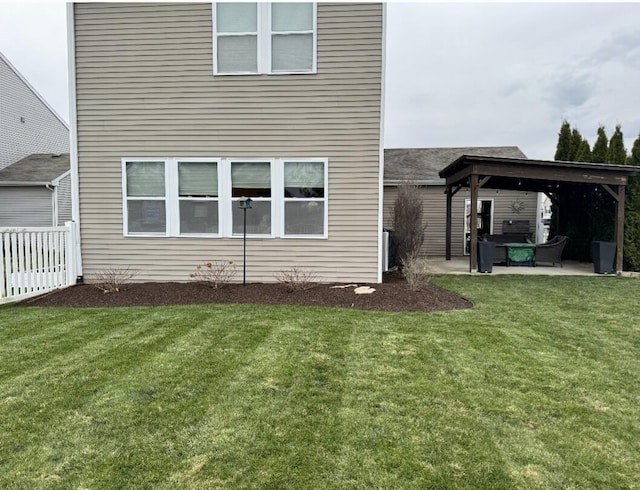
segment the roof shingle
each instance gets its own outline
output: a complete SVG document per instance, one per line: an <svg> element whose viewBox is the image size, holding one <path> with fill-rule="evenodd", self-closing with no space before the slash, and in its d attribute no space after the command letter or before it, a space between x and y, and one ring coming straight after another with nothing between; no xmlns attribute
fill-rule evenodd
<svg viewBox="0 0 640 490"><path fill-rule="evenodd" d="M32 154L0 170L0 182L4 183L15 182L45 182L49 183L59 177L70 169L70 155L66 153L64 154Z"/></svg>
<svg viewBox="0 0 640 490"><path fill-rule="evenodd" d="M517 146L506 146L504 147L475 147L441 148L388 149L384 149L384 183L397 183L403 181L441 181L438 172L463 155L517 158L528 158Z"/></svg>

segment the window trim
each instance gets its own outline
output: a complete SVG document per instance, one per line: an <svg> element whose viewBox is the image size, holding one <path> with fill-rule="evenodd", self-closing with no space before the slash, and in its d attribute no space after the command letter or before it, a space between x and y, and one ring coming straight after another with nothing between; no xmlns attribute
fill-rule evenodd
<svg viewBox="0 0 640 490"><path fill-rule="evenodd" d="M313 238L328 238L328 159L324 158L288 158L281 158L281 170L282 174L281 189L281 193L282 207L280 228L282 231L282 238L306 239ZM323 198L287 198L284 194L285 187L284 182L284 168L286 163L313 163L315 162L323 164L324 179ZM313 202L323 202L323 233L314 235L286 234L285 210L285 204L288 202Z"/></svg>
<svg viewBox="0 0 640 490"><path fill-rule="evenodd" d="M167 204L169 199L167 192L168 173L167 168L167 159L162 157L154 158L144 157L132 158L122 159L121 171L122 173L122 183L123 235L133 237L164 237L168 236L168 231L169 213ZM162 162L164 167L164 175L165 193L164 197L129 197L127 193L127 163L139 162ZM136 232L129 232L128 227L129 222L128 205L129 200L143 201L148 200L152 200L163 201L165 205L165 232L144 232L140 233Z"/></svg>
<svg viewBox="0 0 640 490"><path fill-rule="evenodd" d="M228 200L229 208L225 220L228 224L228 234L224 237L231 238L243 238L244 234L233 234L233 209L242 197L233 197L232 194L233 185L231 171L232 163L269 163L270 169L271 197L267 198L251 198L258 202L270 201L271 225L269 234L247 234L247 238L278 238L277 227L277 221L274 221L278 215L278 211L274 191L274 169L278 166L277 159L271 157L265 158L260 158L253 157L249 158L229 158L223 159L226 165L228 178L225 182L229 182L224 186L228 188Z"/></svg>
<svg viewBox="0 0 640 490"><path fill-rule="evenodd" d="M169 159L176 168L171 170L175 178L167 180L169 186L175 194L171 194L171 204L169 207L174 214L172 216L171 225L176 229L169 230L176 233L170 233L170 236L185 237L221 237L221 231L220 208L221 202L220 189L221 187L219 178L220 174L220 159L216 158L190 158L175 158ZM216 163L216 170L218 178L218 196L215 198L181 198L179 192L179 163ZM189 201L195 201L218 202L218 233L181 233L180 226L180 203L182 200Z"/></svg>
<svg viewBox="0 0 640 490"><path fill-rule="evenodd" d="M248 239L292 239L309 240L328 239L328 229L329 187L328 183L329 161L326 157L315 158L311 157L296 158L292 157L279 158L269 157L262 158L252 157L183 157L126 157L121 159L121 170L123 237L128 238L214 238L243 239L243 234L233 234L233 207L239 198L232 198L231 162L270 162L271 173L271 234L247 234ZM179 162L216 163L218 175L218 234L180 234L180 202L178 176L178 166ZM130 233L128 229L128 207L126 162L146 162L163 162L165 174L165 198L148 198L148 200L165 200L165 233ZM284 198L284 167L286 162L323 162L324 180L324 198ZM285 230L285 203L292 201L313 201L324 202L323 233L314 235L286 235Z"/></svg>
<svg viewBox="0 0 640 490"><path fill-rule="evenodd" d="M317 2L304 2L312 5L312 31L289 31L277 32L277 34L312 34L312 68L308 71L272 71L272 47L271 2L261 2L257 1L257 72L220 72L218 68L218 50L217 13L216 2L212 2L212 38L213 76L253 75L302 75L317 74ZM235 33L231 34L223 33L222 36L241 35L255 35L252 33Z"/></svg>

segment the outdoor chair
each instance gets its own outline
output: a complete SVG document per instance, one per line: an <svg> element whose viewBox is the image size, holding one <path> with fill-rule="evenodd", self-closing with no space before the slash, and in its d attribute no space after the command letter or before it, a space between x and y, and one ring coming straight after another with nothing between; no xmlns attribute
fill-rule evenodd
<svg viewBox="0 0 640 490"><path fill-rule="evenodd" d="M540 262L551 263L553 267L558 262L562 268L562 252L569 237L557 235L543 244L537 245L535 251L535 261L538 266Z"/></svg>

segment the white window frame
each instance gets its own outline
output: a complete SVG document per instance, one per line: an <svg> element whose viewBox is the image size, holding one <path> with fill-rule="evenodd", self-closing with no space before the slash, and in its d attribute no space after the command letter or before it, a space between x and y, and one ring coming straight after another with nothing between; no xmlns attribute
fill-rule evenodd
<svg viewBox="0 0 640 490"><path fill-rule="evenodd" d="M276 203L276 193L277 186L274 180L274 172L277 160L273 158L253 158L234 158L224 159L226 169L228 177L225 182L228 189L228 199L229 207L225 217L225 221L228 225L226 236L233 238L242 238L244 235L240 233L233 234L233 207L239 207L239 202L243 197L232 197L232 184L231 169L232 163L269 163L270 169L271 197L267 198L251 198L252 201L261 202L270 201L270 210L271 214L270 219L271 225L269 234L246 234L250 238L278 238L277 227L277 221L274 221L278 215L278 211Z"/></svg>
<svg viewBox="0 0 640 490"><path fill-rule="evenodd" d="M328 239L328 221L329 191L328 180L329 162L328 158L276 158L236 157L228 158L210 157L187 158L175 157L127 157L121 159L122 173L122 200L123 236L129 238L163 238L167 237L190 238L242 238L243 234L233 234L233 210L240 198L232 198L231 162L269 162L271 175L271 234L251 234L246 237L261 239ZM178 162L216 163L218 175L218 234L180 234L180 220L179 207L181 199L179 195ZM314 162L323 163L324 177L324 198L285 198L284 177L284 162ZM165 198L128 198L127 193L127 183L126 166L127 162L163 162L165 174ZM285 235L285 201L322 201L324 206L323 233L315 235ZM128 199L141 200L165 200L165 233L128 233ZM204 198L204 200L215 200L212 198ZM188 200L196 200L193 198L184 198ZM255 198L257 202L263 198Z"/></svg>
<svg viewBox="0 0 640 490"><path fill-rule="evenodd" d="M280 165L282 182L281 193L282 207L280 219L281 219L280 226L283 238L294 238L298 239L319 238L328 238L328 232L328 159L324 158L283 158ZM284 174L284 167L286 163L323 163L324 178L323 185L323 198L289 198L285 197ZM322 202L324 215L323 218L323 232L321 235L299 234L286 234L285 211L285 202Z"/></svg>
<svg viewBox="0 0 640 490"><path fill-rule="evenodd" d="M170 169L172 173L167 183L171 191L169 208L171 209L172 215L171 225L172 224L171 236L188 237L220 237L221 223L220 203L221 199L220 192L220 159L216 158L174 158L169 160L172 166L175 167ZM180 197L179 192L179 163L216 163L216 167L218 176L218 197L212 198L202 198ZM182 233L180 229L180 201L191 201L218 202L218 233Z"/></svg>
<svg viewBox="0 0 640 490"><path fill-rule="evenodd" d="M162 157L155 158L143 157L138 158L122 158L122 193L123 201L122 205L123 211L123 232L124 236L139 237L164 237L168 236L169 226L169 211L168 207L169 197L167 194L168 171L167 164L167 159ZM164 162L165 195L161 198L157 197L129 197L127 194L127 162ZM165 232L143 232L135 232L129 233L128 226L129 217L128 212L128 200L137 201L154 200L163 201L165 205Z"/></svg>
<svg viewBox="0 0 640 490"><path fill-rule="evenodd" d="M217 57L218 47L218 37L250 35L254 35L254 33L224 33L219 35L217 31L216 2L212 2L212 22L213 76L246 75L259 75L263 74L276 75L294 75L317 74L317 2L308 2L312 4L312 27L313 31L287 31L277 32L276 35L299 34L312 34L313 39L312 46L312 68L308 71L272 71L272 50L271 41L272 37L271 20L271 2L257 2L257 72L220 72L218 69Z"/></svg>

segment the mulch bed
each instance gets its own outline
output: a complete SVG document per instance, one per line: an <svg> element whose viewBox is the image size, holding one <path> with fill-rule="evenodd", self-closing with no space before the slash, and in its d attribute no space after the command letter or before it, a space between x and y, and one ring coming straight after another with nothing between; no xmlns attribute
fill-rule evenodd
<svg viewBox="0 0 640 490"><path fill-rule="evenodd" d="M472 303L461 297L431 284L424 286L421 291L411 291L402 277L397 273L386 273L382 284L369 284L376 290L370 295L355 295L353 287L341 288L332 288L327 284L318 284L309 289L301 291L289 291L283 284L229 284L217 290L195 282L179 283L174 282L156 283L134 283L125 285L118 293L104 293L95 287L87 284L78 285L43 295L20 303L21 306L104 307L181 305L213 303L217 304L232 303L274 305L292 305L349 308L367 310L397 312L428 312L472 308Z"/></svg>

